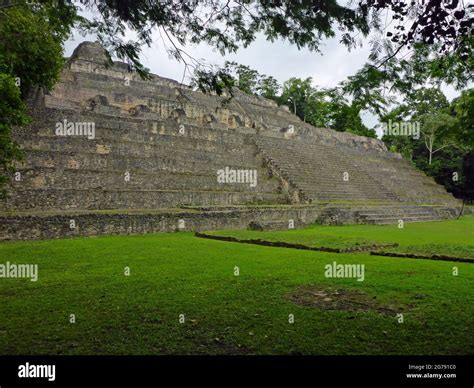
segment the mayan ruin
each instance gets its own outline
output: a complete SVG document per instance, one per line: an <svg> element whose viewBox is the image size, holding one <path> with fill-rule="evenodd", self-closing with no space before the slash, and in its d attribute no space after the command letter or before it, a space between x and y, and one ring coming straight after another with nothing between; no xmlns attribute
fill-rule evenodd
<svg viewBox="0 0 474 388"><path fill-rule="evenodd" d="M117 62L108 67L106 52L98 43L85 42L80 44L69 59L56 86L49 93L38 90L31 97L35 120L31 127L16 134L16 138L26 152L26 163L19 165L10 187L8 200L2 204L2 212L15 214L1 217L1 222L8 232L1 237L11 239L49 238L109 234L149 233L159 231L243 228L255 223L263 229L286 229L291 222L297 228L317 221L324 224L353 223L396 223L400 218L408 222L453 218L459 210L460 203L442 187L413 167L399 155L389 152L382 141L324 128L314 128L271 100L246 95L236 90L233 98L205 95L174 81L154 75L151 80L143 80L136 74L128 71L126 64ZM218 171L226 169L254 173L258 179L255 185L236 180L218 181ZM60 131L69 123L79 123L80 128Z"/></svg>

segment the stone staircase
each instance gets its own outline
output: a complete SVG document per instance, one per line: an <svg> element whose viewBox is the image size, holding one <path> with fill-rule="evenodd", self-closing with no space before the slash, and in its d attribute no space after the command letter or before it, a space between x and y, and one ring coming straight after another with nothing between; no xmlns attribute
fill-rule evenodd
<svg viewBox="0 0 474 388"><path fill-rule="evenodd" d="M358 168L342 158L335 147L326 146L322 144L309 144L296 140L282 139L271 137L260 136L255 139L257 145L267 161L271 161L276 168L295 185L300 188L308 199L319 202L343 200L380 202L389 201L398 201L397 197L391 191L387 190L362 169Z"/></svg>
<svg viewBox="0 0 474 388"><path fill-rule="evenodd" d="M362 205L358 203L346 203L344 204L332 204L322 205L321 213L318 218L318 223L326 225L363 224L399 225L403 223L436 221L455 218L459 213L459 208L447 206L420 205L410 204L393 203L366 205Z"/></svg>
<svg viewBox="0 0 474 388"><path fill-rule="evenodd" d="M356 210L355 215L358 220L358 223L367 224L397 224L401 221L405 222L421 222L441 220L450 216L454 217L457 213L447 208L442 207L438 208L423 206L406 206L390 207L383 206L376 208L372 208L361 210Z"/></svg>
<svg viewBox="0 0 474 388"><path fill-rule="evenodd" d="M456 200L441 186L436 184L432 179L417 171L403 160L391 158L373 154L367 151L363 154L356 151L303 140L291 140L282 138L265 136L257 136L255 141L265 160L280 171L291 183L299 188L309 200L319 202L327 202L344 200L355 202L359 201L389 203L417 203L443 205L456 205Z"/></svg>

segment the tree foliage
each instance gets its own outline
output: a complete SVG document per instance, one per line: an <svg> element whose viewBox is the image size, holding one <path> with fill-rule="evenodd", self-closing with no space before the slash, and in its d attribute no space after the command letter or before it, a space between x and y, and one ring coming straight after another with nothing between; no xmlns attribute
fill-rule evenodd
<svg viewBox="0 0 474 388"><path fill-rule="evenodd" d="M226 61L223 68L226 73L232 76L234 80L233 85L237 87L245 93L252 95L256 95L275 100L277 97L281 88L277 80L273 77L262 74L246 65L239 64L235 62Z"/></svg>
<svg viewBox="0 0 474 388"><path fill-rule="evenodd" d="M236 51L240 46L247 47L261 32L268 40L285 39L300 48L307 47L313 50L318 50L322 38L334 37L337 28L347 34L345 44L349 46L355 44L349 32L360 31L364 36L370 31L367 20L369 11L364 12L339 5L336 0L316 1L257 1L243 0L229 1L225 0L179 1L146 1L142 0L131 2L127 0L82 0L88 10L96 11L98 16L84 23L84 27L97 33L100 41L120 57L129 59L139 72L142 68L139 59L140 47L144 44L151 45L153 31L157 29L168 42L170 54L185 63L193 62L181 47L187 44L207 43L218 50L223 54ZM137 40L133 42L123 41L127 29L137 32Z"/></svg>
<svg viewBox="0 0 474 388"><path fill-rule="evenodd" d="M466 156L471 154L474 146L473 116L474 106L473 89L464 90L461 95L450 103L439 88L419 88L406 94L404 103L399 105L383 117L383 122L398 121L420 122L421 134L419 139L407 136L384 135L382 139L392 151L399 152L405 157L413 162L415 166L434 178L439 183L444 185L448 191L461 198L466 198L468 191L469 180L465 173L467 169L466 163L471 160Z"/></svg>
<svg viewBox="0 0 474 388"><path fill-rule="evenodd" d="M342 89L338 87L327 89L320 89L314 88L308 100L305 108L306 114L306 121L317 127L322 127L331 128L341 132L345 131L359 135L376 138L376 134L374 130L367 127L363 122L361 116L361 107L356 101L350 101L346 98Z"/></svg>
<svg viewBox="0 0 474 388"><path fill-rule="evenodd" d="M6 173L11 172L13 165L13 161L22 159L22 154L17 144L12 141L12 127L15 126L25 125L29 122L29 118L26 113L26 108L20 96L20 90L16 83L16 79L7 74L0 73L0 171L4 172L0 176L0 197L6 193L1 189L8 179Z"/></svg>
<svg viewBox="0 0 474 388"><path fill-rule="evenodd" d="M456 128L456 135L460 143L470 148L474 148L474 88L469 88L471 89L464 90L458 98L454 99L451 105L451 114L457 118L459 124Z"/></svg>
<svg viewBox="0 0 474 388"><path fill-rule="evenodd" d="M280 97L280 102L290 107L291 111L296 115L297 115L304 121L306 121L306 115L308 112L307 106L310 95L313 93L312 82L311 76L303 80L298 78L293 77L288 80L284 82L283 87L282 93Z"/></svg>
<svg viewBox="0 0 474 388"><path fill-rule="evenodd" d="M25 105L22 100L30 89L35 86L51 88L57 80L64 61L63 56L62 43L68 36L71 26L76 18L75 8L71 5L63 4L54 5L50 2L36 2L19 1L0 6L0 157L0 190L7 180L7 175L11 170L15 162L21 159L22 155L21 151L12 139L12 130L14 126L20 126L26 124L29 120Z"/></svg>
<svg viewBox="0 0 474 388"><path fill-rule="evenodd" d="M175 1L81 0L86 8L98 15L83 23L83 27L96 33L100 42L122 59L126 58L139 73L145 73L139 59L141 45L151 45L153 32L157 30L168 44L169 53L187 66L198 66L198 61L188 55L183 47L187 44L207 43L223 54L234 52L240 47L247 47L260 34L270 41L283 39L298 47L318 51L323 38L334 38L339 31L340 43L351 49L359 46L358 36L365 37L372 33L371 61L376 69L387 63L392 67L398 65L392 60L404 49L422 46L434 53L438 53L435 65L441 63L450 69L472 65L472 8L457 0L414 0L409 2L400 0L360 0L341 5L335 0L303 0L295 1L273 0L227 0ZM136 41L124 41L126 31L136 32ZM445 69L441 75L462 76L466 71L449 71ZM195 83L206 82L211 78L204 73L203 79L194 79ZM380 78L389 80L386 69ZM216 77L224 73L216 71Z"/></svg>

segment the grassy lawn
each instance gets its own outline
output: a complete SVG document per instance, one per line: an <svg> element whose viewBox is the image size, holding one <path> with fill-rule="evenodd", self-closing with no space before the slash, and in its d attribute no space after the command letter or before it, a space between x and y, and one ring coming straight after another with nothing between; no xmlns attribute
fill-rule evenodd
<svg viewBox="0 0 474 388"><path fill-rule="evenodd" d="M346 248L358 245L369 245L375 243L399 243L397 248L384 248L383 251L426 254L425 255L439 254L459 257L474 258L474 216L466 216L458 220L454 220L438 222L414 223L405 223L403 228L399 229L397 225L370 225L314 226L304 229L281 231L267 231L263 232L246 230L220 231L213 231L208 234L238 237L242 239L260 239L272 241L283 241L291 243L297 243L315 247Z"/></svg>
<svg viewBox="0 0 474 388"><path fill-rule="evenodd" d="M37 283L26 279L0 278L0 354L474 354L474 264L370 256L364 253L340 254L268 247L200 239L189 232L139 236L123 236L27 242L4 242L0 244L0 262L39 264L39 277ZM406 224L403 230L388 226L317 227L296 231L264 233L242 231L231 233L243 237L256 236L325 245L351 244L365 241L398 242L404 246L430 247L433 243L448 251L472 252L474 217L461 220L420 224ZM311 286L363 295L365 301L373 301L373 307L364 312L347 309L328 310L295 303L291 296L303 289L311 290ZM365 265L365 280L360 282L353 278L325 278L325 265L333 262ZM404 321L400 324L394 315L403 312ZM459 276L453 276L453 266L459 267ZM123 275L126 265L130 268L130 276ZM235 265L239 267L240 276L234 276ZM76 323L70 323L70 314L75 314ZM289 323L289 313L294 315L295 323ZM184 314L185 322L179 323L179 314Z"/></svg>

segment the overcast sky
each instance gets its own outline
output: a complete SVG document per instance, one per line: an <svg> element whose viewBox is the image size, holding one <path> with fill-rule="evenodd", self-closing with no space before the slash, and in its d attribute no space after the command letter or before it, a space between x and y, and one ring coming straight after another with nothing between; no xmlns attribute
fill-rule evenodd
<svg viewBox="0 0 474 388"><path fill-rule="evenodd" d="M363 46L349 52L346 47L339 43L338 38L325 40L320 49L322 54L304 49L300 50L285 41L268 42L263 36L259 36L248 48L242 48L235 54L230 54L223 57L209 46L203 44L196 46L189 46L185 48L186 52L197 59L203 58L206 63L222 65L226 60L232 60L242 64L247 65L263 74L274 76L281 83L292 77L303 78L312 77L314 86L325 87L334 87L349 76L354 74L366 63L370 48L367 40L363 42ZM153 33L154 37L152 47L143 47L141 58L143 64L150 69L152 73L169 78L182 81L184 66L168 56L162 39L158 33ZM85 40L95 40L93 36L83 37L76 33L65 45L65 55L70 56L74 49L81 42ZM377 124L377 119L372 115L368 113L363 115L364 122L370 129ZM452 87L442 88L450 101L459 94Z"/></svg>

